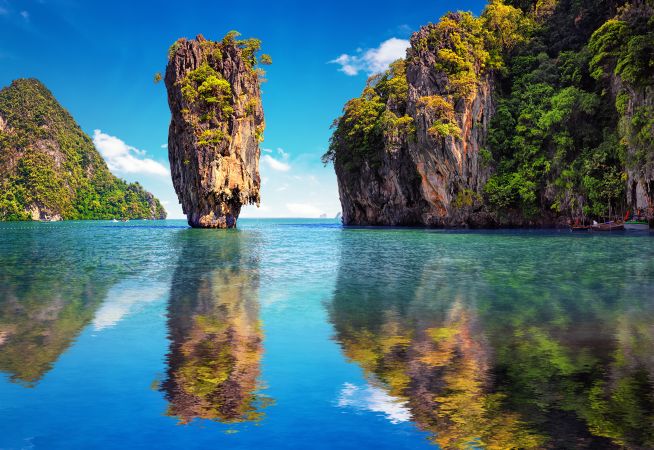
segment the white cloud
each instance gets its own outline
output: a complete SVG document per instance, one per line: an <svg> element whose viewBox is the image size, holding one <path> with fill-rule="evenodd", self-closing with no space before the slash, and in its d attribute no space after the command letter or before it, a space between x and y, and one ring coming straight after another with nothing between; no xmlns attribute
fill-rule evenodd
<svg viewBox="0 0 654 450"><path fill-rule="evenodd" d="M285 172L289 171L291 167L288 163L278 160L267 154L261 157L261 160L266 164L273 170Z"/></svg>
<svg viewBox="0 0 654 450"><path fill-rule="evenodd" d="M93 136L93 142L109 166L110 170L122 173L141 173L166 176L169 174L168 169L162 164L152 159L146 158L138 158L145 156L146 152L128 145L123 141L117 137L106 134L101 131L96 129Z"/></svg>
<svg viewBox="0 0 654 450"><path fill-rule="evenodd" d="M287 203L286 207L291 214L296 217L305 218L309 218L320 217L320 215L324 213L321 209L311 204L301 203Z"/></svg>
<svg viewBox="0 0 654 450"><path fill-rule="evenodd" d="M160 147L160 148L165 149L169 148L168 147L168 144L162 144Z"/></svg>
<svg viewBox="0 0 654 450"><path fill-rule="evenodd" d="M22 10L24 11L20 11L20 15L22 16L25 21L29 21L30 16L28 11Z"/></svg>
<svg viewBox="0 0 654 450"><path fill-rule="evenodd" d="M392 62L405 57L406 50L410 45L410 41L397 38L391 38L381 43L377 48L369 49L365 51L358 49L359 54L355 55L344 54L329 62L341 65L339 70L350 76L354 76L362 71L371 74L381 73L387 69Z"/></svg>
<svg viewBox="0 0 654 450"><path fill-rule="evenodd" d="M262 190L260 208L253 206L244 206L241 217L246 218L262 218L269 217L282 218L319 218L323 213L332 218L341 209L338 197L338 192L335 174L332 168L323 167L319 162L315 152L299 152L295 149L288 153L283 147L262 147L261 164L261 178ZM275 170L272 166L285 169L288 165L288 170Z"/></svg>
<svg viewBox="0 0 654 450"><path fill-rule="evenodd" d="M378 387L369 385L364 387L359 387L351 383L345 383L339 395L337 403L338 407L349 407L361 410L365 410L373 412L382 413L391 423L395 424L409 421L411 418L410 410L406 407L406 402L403 402L391 396L384 390Z"/></svg>
<svg viewBox="0 0 654 450"><path fill-rule="evenodd" d="M260 159L272 169L277 171L286 172L292 168L288 162L290 155L281 148L276 149L280 159L275 158L269 154L265 154ZM264 152L268 153L272 153L272 149L264 149Z"/></svg>

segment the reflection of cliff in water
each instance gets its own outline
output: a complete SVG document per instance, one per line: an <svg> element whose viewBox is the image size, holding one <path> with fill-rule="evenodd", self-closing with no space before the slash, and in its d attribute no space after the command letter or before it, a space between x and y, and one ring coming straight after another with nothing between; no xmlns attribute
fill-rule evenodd
<svg viewBox="0 0 654 450"><path fill-rule="evenodd" d="M109 287L116 280L94 266L80 264L78 257L92 253L93 244L91 240L79 239L73 250L57 236L43 235L36 229L33 233L21 232L21 245L13 245L10 251L4 251L0 263L0 371L8 373L12 381L32 386L38 382L73 341L79 333L92 319L95 312L105 297Z"/></svg>
<svg viewBox="0 0 654 450"><path fill-rule="evenodd" d="M329 308L336 335L347 357L362 367L373 386L384 385L387 392L408 407L412 420L422 429L431 432L433 441L443 448L582 448L649 448L653 446L652 357L641 349L652 349L654 335L650 306L637 301L618 302L614 299L638 299L625 283L616 283L602 296L590 287L597 278L592 268L575 272L578 288L573 297L566 289L567 274L547 273L525 281L523 273L508 273L503 261L484 260L482 251L475 260L457 254L456 246L441 248L439 254L417 241L410 253L392 243L375 246L353 232L345 234L336 290ZM526 267L530 267L529 254L515 255Z"/></svg>
<svg viewBox="0 0 654 450"><path fill-rule="evenodd" d="M259 318L258 290L259 286L258 264L255 253L256 245L239 232L209 233L203 230L187 230L179 237L181 247L179 261L173 277L170 302L168 308L168 324L171 343L168 359L167 379L161 384L169 404L168 414L179 418L184 424L196 418L208 419L229 423L261 420L261 410L267 403L267 398L258 393L261 357L263 352L263 335Z"/></svg>

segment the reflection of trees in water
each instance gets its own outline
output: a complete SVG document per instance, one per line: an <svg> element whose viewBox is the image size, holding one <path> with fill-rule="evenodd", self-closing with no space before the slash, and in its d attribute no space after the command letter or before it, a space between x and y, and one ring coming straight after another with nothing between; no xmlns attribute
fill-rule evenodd
<svg viewBox="0 0 654 450"><path fill-rule="evenodd" d="M37 231L33 233L23 230L14 243L4 250L0 263L0 371L10 374L10 380L32 386L37 383L89 322L104 298L109 287L116 280L94 267L79 261L80 256L92 253L93 241L78 235L73 248L60 236Z"/></svg>
<svg viewBox="0 0 654 450"><path fill-rule="evenodd" d="M652 356L646 349L653 348L654 332L646 293L634 291L652 275L640 268L640 277L631 274L631 284L598 272L593 266L538 274L533 265L537 256L516 252L509 267L480 251L475 263L458 255L457 248L445 248L435 257L424 244L414 243L413 253L406 254L389 243L383 252L369 250L370 244L345 233L338 281L329 313L346 356L362 366L369 378L383 382L391 395L407 402L416 425L432 433L433 440L443 448L479 447L488 448L620 448L648 448L653 446ZM598 295L597 281L608 279L610 285ZM631 273L636 268L620 263L621 273Z"/></svg>
<svg viewBox="0 0 654 450"><path fill-rule="evenodd" d="M595 380L588 394L590 403L586 415L590 426L596 434L606 437L623 446L630 447L632 443L639 443L650 448L654 445L654 394L652 386L654 378L654 352L654 315L650 314L645 316L632 312L621 315L617 320L617 345L605 370L606 376Z"/></svg>
<svg viewBox="0 0 654 450"><path fill-rule="evenodd" d="M392 396L406 401L413 419L420 428L432 433L432 440L443 448L461 448L479 446L498 449L517 448L537 448L543 439L528 427L518 414L502 411L503 394L492 391L488 343L481 332L475 311L465 306L461 300L454 299L450 309L445 315L435 314L429 317L422 310L418 316L400 316L396 310L384 315L381 324L359 328L350 324L336 322L337 336L348 358L360 364L370 378L384 383Z"/></svg>
<svg viewBox="0 0 654 450"><path fill-rule="evenodd" d="M262 416L261 408L268 403L267 398L257 393L259 389L260 364L263 350L263 335L259 318L258 288L259 278L256 260L248 259L244 253L255 249L243 249L243 238L239 232L208 235L205 230L190 230L179 238L182 246L178 266L174 274L168 313L168 324L171 343L168 359L168 377L161 385L170 404L167 414L178 417L184 424L196 418L210 419L228 423L260 420Z"/></svg>

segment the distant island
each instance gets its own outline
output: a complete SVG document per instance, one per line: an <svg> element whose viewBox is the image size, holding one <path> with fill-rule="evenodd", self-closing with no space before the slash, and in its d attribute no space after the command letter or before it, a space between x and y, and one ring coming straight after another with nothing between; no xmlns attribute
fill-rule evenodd
<svg viewBox="0 0 654 450"><path fill-rule="evenodd" d="M35 79L19 79L0 91L0 220L42 220L46 221L92 219L166 219L166 211L158 200L138 183L128 183L114 176L88 136L41 82Z"/></svg>
<svg viewBox="0 0 654 450"><path fill-rule="evenodd" d="M630 210L651 219L654 196L654 8L649 1L622 2L491 0L478 18L467 12L450 13L414 33L405 59L394 62L386 72L370 78L360 97L349 100L337 122L324 162L334 162L345 225L497 226L559 226L575 221L611 219Z"/></svg>

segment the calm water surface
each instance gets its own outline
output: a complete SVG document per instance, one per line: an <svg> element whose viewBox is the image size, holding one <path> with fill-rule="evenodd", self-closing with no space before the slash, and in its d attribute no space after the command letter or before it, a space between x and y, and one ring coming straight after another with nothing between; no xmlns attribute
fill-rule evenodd
<svg viewBox="0 0 654 450"><path fill-rule="evenodd" d="M654 234L575 235L552 231L472 232L341 228L332 221L242 220L238 231L189 230L183 221L28 223L0 223L0 449L152 448L301 449L565 448L654 448Z"/></svg>

